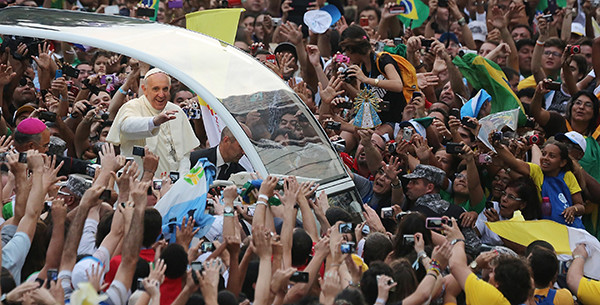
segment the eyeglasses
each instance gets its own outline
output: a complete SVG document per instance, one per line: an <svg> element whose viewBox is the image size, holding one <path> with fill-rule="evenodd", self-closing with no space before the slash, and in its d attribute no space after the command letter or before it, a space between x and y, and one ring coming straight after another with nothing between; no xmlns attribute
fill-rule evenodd
<svg viewBox="0 0 600 305"><path fill-rule="evenodd" d="M561 53L554 51L544 51L544 53L543 54L547 56L561 57L562 55Z"/></svg>
<svg viewBox="0 0 600 305"><path fill-rule="evenodd" d="M522 201L522 198L516 197L514 195L510 194L507 194L504 190L502 193L502 196L506 196L508 199L516 201Z"/></svg>
<svg viewBox="0 0 600 305"><path fill-rule="evenodd" d="M574 107L575 106L583 106L587 108L593 108L593 103L591 102L585 102L578 99L573 102Z"/></svg>
<svg viewBox="0 0 600 305"><path fill-rule="evenodd" d="M457 173L459 174L455 174L455 180L458 179L466 179L467 177L467 176L461 173Z"/></svg>

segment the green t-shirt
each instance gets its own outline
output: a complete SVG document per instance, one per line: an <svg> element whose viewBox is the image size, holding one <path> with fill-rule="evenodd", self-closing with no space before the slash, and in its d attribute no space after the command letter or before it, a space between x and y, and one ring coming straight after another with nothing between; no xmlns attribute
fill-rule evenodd
<svg viewBox="0 0 600 305"><path fill-rule="evenodd" d="M478 213L478 214L482 212L484 210L486 201L485 195L480 202L474 207L472 207L470 203L470 199L458 205L462 207L468 212L474 211ZM444 190L440 190L440 194L441 198L453 204L455 204L453 196Z"/></svg>

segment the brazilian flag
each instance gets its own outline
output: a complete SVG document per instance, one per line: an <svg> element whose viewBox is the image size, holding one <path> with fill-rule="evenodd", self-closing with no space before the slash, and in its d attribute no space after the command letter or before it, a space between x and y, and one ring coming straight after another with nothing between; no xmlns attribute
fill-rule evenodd
<svg viewBox="0 0 600 305"><path fill-rule="evenodd" d="M417 28L421 26L429 16L429 7L420 0L400 0L396 3L405 7L405 14L400 14L397 18L403 23L405 27L409 27L412 21L412 29Z"/></svg>
<svg viewBox="0 0 600 305"><path fill-rule="evenodd" d="M493 113L520 108L519 117L519 126L525 124L526 118L522 104L516 95L511 89L506 76L499 66L495 63L478 55L469 53L464 55L463 57L457 56L453 59L453 63L457 66L463 75L475 90L484 89L492 97L491 108L491 113Z"/></svg>

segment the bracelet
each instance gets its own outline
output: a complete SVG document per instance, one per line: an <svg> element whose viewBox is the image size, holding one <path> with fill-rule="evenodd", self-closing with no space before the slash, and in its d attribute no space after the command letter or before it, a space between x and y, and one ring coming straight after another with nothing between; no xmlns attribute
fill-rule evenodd
<svg viewBox="0 0 600 305"><path fill-rule="evenodd" d="M427 275L433 276L437 281L438 276L436 274L432 273L428 273L424 276L429 276Z"/></svg>
<svg viewBox="0 0 600 305"><path fill-rule="evenodd" d="M378 87L378 85L380 81L380 80L376 78L375 81L374 86Z"/></svg>
<svg viewBox="0 0 600 305"><path fill-rule="evenodd" d="M402 187L402 185L399 179L398 182L396 184L392 183L390 184L393 190L394 189L398 189Z"/></svg>
<svg viewBox="0 0 600 305"><path fill-rule="evenodd" d="M377 298L374 304L386 304L386 300L382 298Z"/></svg>
<svg viewBox="0 0 600 305"><path fill-rule="evenodd" d="M418 259L422 259L421 260L428 257L427 256L427 255L425 251L421 251L417 253L417 254Z"/></svg>
<svg viewBox="0 0 600 305"><path fill-rule="evenodd" d="M269 197L263 194L259 194L258 199L265 199L263 200L268 201L269 199Z"/></svg>
<svg viewBox="0 0 600 305"><path fill-rule="evenodd" d="M263 205L267 207L268 207L268 204L263 200L258 200L256 203L256 205Z"/></svg>
<svg viewBox="0 0 600 305"><path fill-rule="evenodd" d="M431 268L435 268L440 271L441 271L441 267L440 263L436 259L432 258L430 262Z"/></svg>
<svg viewBox="0 0 600 305"><path fill-rule="evenodd" d="M544 46L545 44L545 42L542 42L538 40L537 39L536 44L540 46Z"/></svg>
<svg viewBox="0 0 600 305"><path fill-rule="evenodd" d="M572 260L574 260L578 258L583 258L585 261L585 257L581 255L574 255Z"/></svg>
<svg viewBox="0 0 600 305"><path fill-rule="evenodd" d="M460 26L464 26L466 23L465 19L466 18L462 17L457 21Z"/></svg>
<svg viewBox="0 0 600 305"><path fill-rule="evenodd" d="M438 268L436 267L432 267L428 269L428 272L431 271L435 272L438 276L441 275L441 270Z"/></svg>
<svg viewBox="0 0 600 305"><path fill-rule="evenodd" d="M124 91L122 87L119 87L118 92L124 95L127 95L127 92Z"/></svg>
<svg viewBox="0 0 600 305"><path fill-rule="evenodd" d="M360 288L360 282L358 282L356 283L351 280L348 285L356 288Z"/></svg>

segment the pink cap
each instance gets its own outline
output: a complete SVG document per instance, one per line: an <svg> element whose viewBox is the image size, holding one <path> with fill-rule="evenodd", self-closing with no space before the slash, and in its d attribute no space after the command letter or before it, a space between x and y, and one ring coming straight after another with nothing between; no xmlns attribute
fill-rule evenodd
<svg viewBox="0 0 600 305"><path fill-rule="evenodd" d="M38 134L42 132L47 128L45 124L40 120L36 118L27 118L20 122L18 126L17 127L17 131L22 132L20 133L31 135Z"/></svg>

